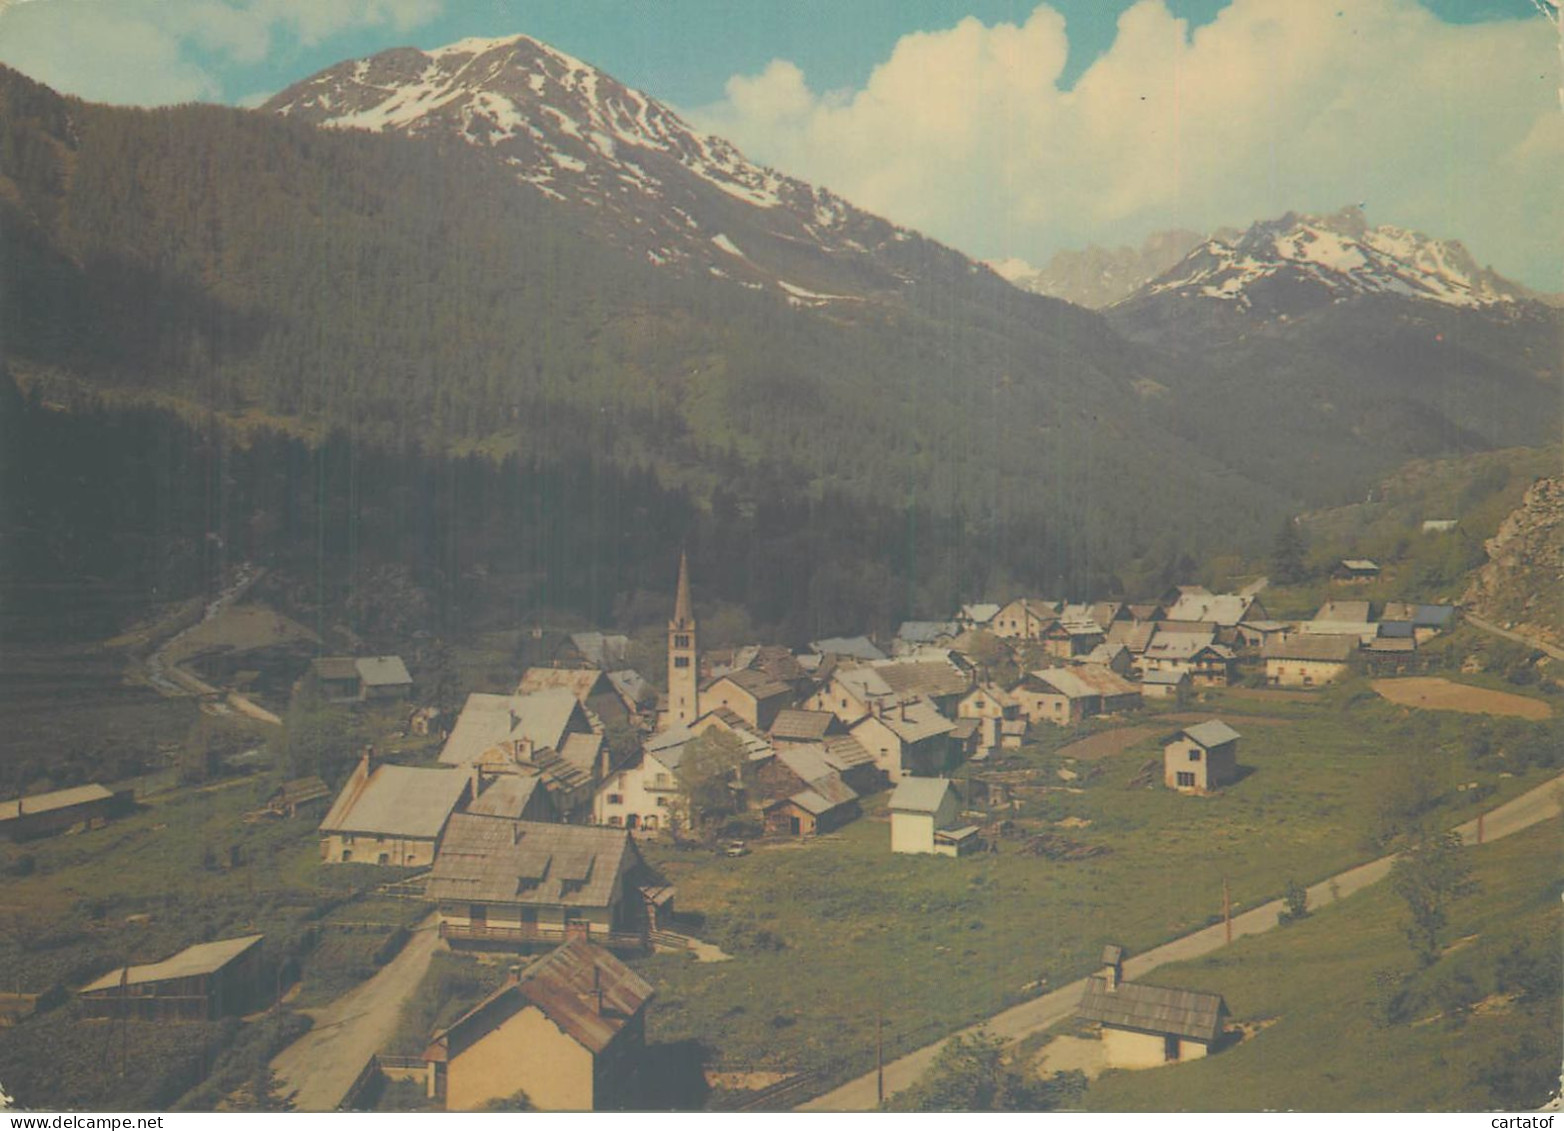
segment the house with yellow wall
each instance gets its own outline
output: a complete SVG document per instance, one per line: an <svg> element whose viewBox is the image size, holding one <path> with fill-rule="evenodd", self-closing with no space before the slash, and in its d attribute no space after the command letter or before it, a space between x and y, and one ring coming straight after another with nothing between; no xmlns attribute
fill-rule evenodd
<svg viewBox="0 0 1564 1131"><path fill-rule="evenodd" d="M504 985L448 1027L434 1034L424 1054L434 1095L443 1097L446 1111L468 1111L521 1094L539 1111L629 1110L638 1106L645 1045L644 1012L654 988L608 951L581 940L571 940L511 975Z"/></svg>

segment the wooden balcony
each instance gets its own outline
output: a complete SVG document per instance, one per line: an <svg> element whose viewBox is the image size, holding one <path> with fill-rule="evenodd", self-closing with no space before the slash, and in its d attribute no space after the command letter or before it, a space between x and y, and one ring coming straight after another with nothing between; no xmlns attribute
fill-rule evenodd
<svg viewBox="0 0 1564 1131"><path fill-rule="evenodd" d="M645 950L650 945L644 933L610 931L593 924L572 925L564 927L535 924L502 926L441 922L439 930L440 937L453 945L509 950L532 949L557 945L576 937L612 949Z"/></svg>

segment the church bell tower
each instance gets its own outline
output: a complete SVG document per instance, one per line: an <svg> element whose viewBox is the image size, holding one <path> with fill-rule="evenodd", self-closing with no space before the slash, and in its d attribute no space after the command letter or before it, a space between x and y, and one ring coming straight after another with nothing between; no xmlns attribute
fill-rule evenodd
<svg viewBox="0 0 1564 1131"><path fill-rule="evenodd" d="M690 724L698 718L698 648L697 629L690 598L687 557L681 552L674 613L668 628L668 716L671 723Z"/></svg>

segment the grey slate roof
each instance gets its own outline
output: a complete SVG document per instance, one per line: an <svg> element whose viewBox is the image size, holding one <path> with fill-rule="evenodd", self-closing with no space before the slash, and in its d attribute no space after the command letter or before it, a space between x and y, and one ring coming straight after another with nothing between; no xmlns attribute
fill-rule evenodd
<svg viewBox="0 0 1564 1131"><path fill-rule="evenodd" d="M953 789L952 781L942 778L905 777L899 782L889 800L890 811L932 814L937 813L947 793Z"/></svg>
<svg viewBox="0 0 1564 1131"><path fill-rule="evenodd" d="M384 764L374 767L362 789L355 791L352 778L335 800L320 827L322 832L344 832L384 835L431 840L438 837L469 783L468 775L455 769L421 768Z"/></svg>
<svg viewBox="0 0 1564 1131"><path fill-rule="evenodd" d="M116 969L81 988L82 993L116 989L124 981L129 986L215 973L259 943L265 936L256 934L193 945L160 962Z"/></svg>
<svg viewBox="0 0 1564 1131"><path fill-rule="evenodd" d="M1169 1034L1210 1043L1219 1036L1226 1007L1220 994L1122 982L1110 991L1106 978L1099 975L1089 977L1077 1013L1084 1019L1113 1027L1157 1034Z"/></svg>
<svg viewBox="0 0 1564 1131"><path fill-rule="evenodd" d="M1327 600L1320 608L1313 619L1318 622L1338 622L1360 624L1371 621L1370 602L1366 600Z"/></svg>
<svg viewBox="0 0 1564 1131"><path fill-rule="evenodd" d="M1264 659L1346 662L1356 649L1356 641L1348 636L1310 635L1298 635L1287 638L1267 641L1261 650Z"/></svg>
<svg viewBox="0 0 1564 1131"><path fill-rule="evenodd" d="M403 686L412 684L411 676L401 658L397 656L362 657L356 661L357 672L364 685L371 687L380 686Z"/></svg>
<svg viewBox="0 0 1564 1131"><path fill-rule="evenodd" d="M781 696L791 695L792 690L789 685L774 678L764 671L748 668L740 668L726 673L707 682L703 690L708 690L722 680L726 679L757 700L762 701Z"/></svg>
<svg viewBox="0 0 1564 1131"><path fill-rule="evenodd" d="M1220 720L1213 719L1202 723L1185 728L1181 733L1204 748L1210 749L1238 739L1240 735L1229 726Z"/></svg>
<svg viewBox="0 0 1564 1131"><path fill-rule="evenodd" d="M536 790L541 784L541 776L534 774L502 774L485 787L476 800L469 805L467 812L480 815L513 818L520 818Z"/></svg>
<svg viewBox="0 0 1564 1131"><path fill-rule="evenodd" d="M823 739L820 744L825 759L837 772L844 772L855 767L874 764L873 754L851 735L831 735Z"/></svg>
<svg viewBox="0 0 1564 1131"><path fill-rule="evenodd" d="M814 651L822 655L836 655L871 661L887 659L886 655L864 636L848 638L829 638L813 642L809 645Z"/></svg>
<svg viewBox="0 0 1564 1131"><path fill-rule="evenodd" d="M647 691L652 689L650 683L634 669L623 669L607 673L607 678L629 708L634 708L641 700Z"/></svg>
<svg viewBox="0 0 1564 1131"><path fill-rule="evenodd" d="M783 708L777 715L771 727L771 734L774 738L790 741L807 741L823 738L836 721L836 716L829 712L811 711L793 708Z"/></svg>
<svg viewBox="0 0 1564 1131"><path fill-rule="evenodd" d="M628 636L607 634L596 632L571 633L570 640L575 649L587 662L604 669L619 668L624 664L629 645Z"/></svg>
<svg viewBox="0 0 1564 1131"><path fill-rule="evenodd" d="M1454 607L1446 605L1418 605L1413 617L1413 626L1442 628L1448 626L1452 622L1455 612Z"/></svg>
<svg viewBox="0 0 1564 1131"><path fill-rule="evenodd" d="M617 875L640 859L626 830L595 826L578 826L515 820L471 814L453 815L428 881L427 894L430 900L608 908Z"/></svg>
<svg viewBox="0 0 1564 1131"><path fill-rule="evenodd" d="M1002 606L995 603L977 603L962 605L962 615L976 626L988 625L999 612Z"/></svg>
<svg viewBox="0 0 1564 1131"><path fill-rule="evenodd" d="M954 726L953 722L940 713L931 702L921 699L901 704L887 704L881 714L875 717L896 735L901 742L912 744L950 732Z"/></svg>
<svg viewBox="0 0 1564 1131"><path fill-rule="evenodd" d="M900 639L909 643L933 643L942 638L949 638L956 635L958 626L952 621L904 621L899 627L896 635Z"/></svg>
<svg viewBox="0 0 1564 1131"><path fill-rule="evenodd" d="M921 695L933 698L963 694L971 687L971 681L967 675L946 660L929 661L893 661L874 665L874 669L896 695Z"/></svg>

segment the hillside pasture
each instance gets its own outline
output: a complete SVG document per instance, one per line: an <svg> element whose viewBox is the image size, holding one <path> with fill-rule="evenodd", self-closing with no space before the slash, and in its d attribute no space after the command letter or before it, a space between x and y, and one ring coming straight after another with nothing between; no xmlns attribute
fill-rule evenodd
<svg viewBox="0 0 1564 1131"><path fill-rule="evenodd" d="M1375 691L1390 702L1420 709L1450 711L1522 718L1535 721L1550 718L1553 710L1549 704L1536 698L1459 683L1439 677L1409 677L1403 678L1373 680L1371 685Z"/></svg>
<svg viewBox="0 0 1564 1131"><path fill-rule="evenodd" d="M1293 725L1254 725L1235 712L1213 710L1240 731L1241 781L1211 798L1180 795L1161 786L1160 717L1155 733L1091 762L1092 773L1061 787L1057 753L1025 750L998 760L998 769L1033 777L1014 794L1021 804L993 815L1013 825L995 852L957 859L890 854L883 795L866 803L865 818L793 850L730 858L654 844L646 852L678 887L686 931L719 944L733 960L700 964L683 955L654 955L636 964L659 989L648 1020L650 1040L702 1040L719 1071L819 1071L821 1085L872 1069L876 1016L883 1017L886 1057L894 1057L1036 994L1043 977L1054 986L1090 971L1108 940L1139 951L1219 920L1225 878L1237 911L1280 896L1290 879L1310 883L1380 854L1385 792L1401 771L1427 772L1431 793L1418 801L1422 818L1453 826L1534 783L1531 773L1474 769L1469 751L1476 733L1498 725L1487 719L1402 711L1363 688L1339 688L1309 704L1265 704L1299 713ZM1106 852L1082 859L1054 859L1033 851L1062 839ZM1148 761L1158 765L1150 783L1132 785Z"/></svg>

